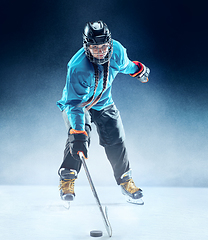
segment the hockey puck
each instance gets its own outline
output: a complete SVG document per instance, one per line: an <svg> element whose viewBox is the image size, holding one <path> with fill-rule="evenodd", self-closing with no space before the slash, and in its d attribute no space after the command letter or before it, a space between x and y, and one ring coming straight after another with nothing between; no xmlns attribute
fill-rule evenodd
<svg viewBox="0 0 208 240"><path fill-rule="evenodd" d="M101 237L103 235L102 231L98 230L94 230L90 231L90 236L93 237Z"/></svg>

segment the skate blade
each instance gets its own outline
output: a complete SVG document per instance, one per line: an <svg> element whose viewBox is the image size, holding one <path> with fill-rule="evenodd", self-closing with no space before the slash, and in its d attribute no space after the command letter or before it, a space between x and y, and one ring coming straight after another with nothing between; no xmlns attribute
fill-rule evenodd
<svg viewBox="0 0 208 240"><path fill-rule="evenodd" d="M130 198L129 196L125 196L126 201L129 203L139 205L144 205L144 203L143 198L135 199Z"/></svg>
<svg viewBox="0 0 208 240"><path fill-rule="evenodd" d="M66 207L67 211L70 207L70 201L63 201L63 205L65 209Z"/></svg>

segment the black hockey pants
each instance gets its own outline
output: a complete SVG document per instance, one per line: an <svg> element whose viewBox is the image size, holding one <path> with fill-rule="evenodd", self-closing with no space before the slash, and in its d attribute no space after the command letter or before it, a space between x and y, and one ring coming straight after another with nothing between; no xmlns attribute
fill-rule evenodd
<svg viewBox="0 0 208 240"><path fill-rule="evenodd" d="M125 135L120 115L118 110L114 104L113 104L100 111L98 111L91 109L85 113L85 129L90 138L91 124L92 121L96 126L99 137L100 145L104 147L107 157L110 162L114 172L114 176L116 180L117 184L120 184L120 178L123 174L129 170L129 162L126 149L124 142ZM64 153L63 163L60 168L75 169L79 173L81 166L81 162L74 159L71 155L69 149L68 138L67 140ZM68 130L71 128L68 118L64 110L63 112L63 117Z"/></svg>

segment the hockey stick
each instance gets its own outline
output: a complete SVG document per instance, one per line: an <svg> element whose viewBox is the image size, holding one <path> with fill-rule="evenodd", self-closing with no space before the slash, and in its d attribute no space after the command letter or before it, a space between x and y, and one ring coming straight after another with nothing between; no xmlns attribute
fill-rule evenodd
<svg viewBox="0 0 208 240"><path fill-rule="evenodd" d="M82 152L79 152L79 156L83 164L83 166L85 170L88 180L94 196L95 198L101 213L105 226L109 236L110 238L112 235L112 229L110 223L108 219L107 211L107 207L105 207L105 212L104 212L99 199L91 177L87 166L86 163L84 156Z"/></svg>

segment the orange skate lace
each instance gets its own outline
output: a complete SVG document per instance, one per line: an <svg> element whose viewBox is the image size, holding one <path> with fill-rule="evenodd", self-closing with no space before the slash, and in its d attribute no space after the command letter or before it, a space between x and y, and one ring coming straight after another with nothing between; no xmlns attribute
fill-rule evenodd
<svg viewBox="0 0 208 240"><path fill-rule="evenodd" d="M132 194L140 190L141 189L137 188L133 180L134 179L129 179L129 180L123 183L120 184L127 190L125 191L127 191L131 193Z"/></svg>
<svg viewBox="0 0 208 240"><path fill-rule="evenodd" d="M75 179L64 179L66 180L62 180L60 181L59 190L61 190L62 188L63 194L67 194L69 193L74 194L74 187Z"/></svg>

